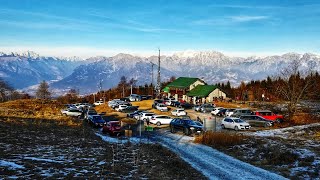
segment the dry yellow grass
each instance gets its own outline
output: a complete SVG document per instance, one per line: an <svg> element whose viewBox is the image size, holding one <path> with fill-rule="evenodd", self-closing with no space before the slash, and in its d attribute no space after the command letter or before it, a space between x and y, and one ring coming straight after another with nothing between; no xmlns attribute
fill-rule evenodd
<svg viewBox="0 0 320 180"><path fill-rule="evenodd" d="M241 104L230 102L231 103L227 102L215 102L214 104L219 107L230 108L248 108L250 107L246 104Z"/></svg>
<svg viewBox="0 0 320 180"><path fill-rule="evenodd" d="M225 147L234 145L241 144L245 141L246 137L242 135L219 132L215 132L209 131L195 138L195 143L199 143L211 146L218 147Z"/></svg>
<svg viewBox="0 0 320 180"><path fill-rule="evenodd" d="M50 119L67 121L71 120L69 119L71 118L62 116L61 112L60 111L63 107L64 106L55 101L43 101L35 99L28 99L26 100L18 100L6 102L4 103L0 103L0 116L5 117L14 117L25 118L46 119Z"/></svg>

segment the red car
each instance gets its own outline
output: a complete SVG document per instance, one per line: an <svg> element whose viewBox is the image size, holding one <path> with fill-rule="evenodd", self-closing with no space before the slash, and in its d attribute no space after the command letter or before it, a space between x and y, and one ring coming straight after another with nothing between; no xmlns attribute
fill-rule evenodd
<svg viewBox="0 0 320 180"><path fill-rule="evenodd" d="M122 133L123 132L120 124L120 121L111 121L107 122L107 125L102 128L102 132L105 133L109 133L111 135L117 135Z"/></svg>
<svg viewBox="0 0 320 180"><path fill-rule="evenodd" d="M284 118L283 115L274 114L274 113L268 110L259 110L261 111L256 111L255 110L254 115L257 115L269 120L277 122L283 122Z"/></svg>

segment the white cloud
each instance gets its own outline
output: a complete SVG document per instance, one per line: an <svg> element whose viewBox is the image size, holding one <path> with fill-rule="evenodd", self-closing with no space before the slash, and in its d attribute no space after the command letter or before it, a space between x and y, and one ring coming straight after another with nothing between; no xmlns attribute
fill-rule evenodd
<svg viewBox="0 0 320 180"><path fill-rule="evenodd" d="M212 25L223 26L228 26L237 24L242 23L256 21L265 20L271 18L268 16L254 16L241 15L237 16L233 16L219 17L208 19L203 19L197 20L192 22L193 25L204 25L208 26Z"/></svg>
<svg viewBox="0 0 320 180"><path fill-rule="evenodd" d="M267 16L245 16L241 15L239 16L231 16L229 17L232 21L237 22L246 22L255 21L264 20L270 18Z"/></svg>

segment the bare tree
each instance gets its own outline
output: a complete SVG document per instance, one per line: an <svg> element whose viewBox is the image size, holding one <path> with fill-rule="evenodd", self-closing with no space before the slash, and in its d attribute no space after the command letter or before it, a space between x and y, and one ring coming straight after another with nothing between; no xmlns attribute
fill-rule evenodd
<svg viewBox="0 0 320 180"><path fill-rule="evenodd" d="M14 90L9 84L0 77L0 102L4 102L4 101L8 100L8 97L10 93Z"/></svg>
<svg viewBox="0 0 320 180"><path fill-rule="evenodd" d="M289 65L289 66L285 68L281 71L277 81L276 94L282 99L286 101L286 103L288 114L289 121L292 121L294 116L297 111L297 104L298 104L300 100L304 99L312 86L313 86L314 82L312 79L312 73L311 69L305 70L301 70L301 61L297 60L293 60Z"/></svg>
<svg viewBox="0 0 320 180"><path fill-rule="evenodd" d="M42 81L39 86L36 93L36 96L41 99L49 99L51 95L51 92L49 90L49 86L47 82L46 81Z"/></svg>

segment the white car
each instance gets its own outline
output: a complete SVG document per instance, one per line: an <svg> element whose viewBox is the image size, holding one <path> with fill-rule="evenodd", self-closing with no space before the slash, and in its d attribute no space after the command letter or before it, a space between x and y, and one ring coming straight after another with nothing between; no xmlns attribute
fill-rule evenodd
<svg viewBox="0 0 320 180"><path fill-rule="evenodd" d="M174 109L176 110L172 110L171 113L173 116L183 116L187 115L187 111L186 113L184 109Z"/></svg>
<svg viewBox="0 0 320 180"><path fill-rule="evenodd" d="M158 126L165 124L167 125L171 123L169 122L171 122L173 118L170 117L165 115L155 115L151 117L150 122L150 123L155 124Z"/></svg>
<svg viewBox="0 0 320 180"><path fill-rule="evenodd" d="M74 108L70 108L72 109L65 109L61 110L61 113L66 116L69 116L80 117L82 113L81 110Z"/></svg>
<svg viewBox="0 0 320 180"><path fill-rule="evenodd" d="M119 99L115 99L110 101L109 100L108 105L109 107L113 108L119 105L120 104L124 103L124 101L122 101Z"/></svg>
<svg viewBox="0 0 320 180"><path fill-rule="evenodd" d="M141 120L145 121L150 120L153 115L156 115L154 113L148 112L142 112L138 114L139 115L134 116L137 120Z"/></svg>
<svg viewBox="0 0 320 180"><path fill-rule="evenodd" d="M156 105L156 109L162 112L164 112L168 111L168 107L164 104L163 103L159 103Z"/></svg>
<svg viewBox="0 0 320 180"><path fill-rule="evenodd" d="M120 112L127 108L129 106L125 105L120 105L114 109L119 112Z"/></svg>
<svg viewBox="0 0 320 180"><path fill-rule="evenodd" d="M226 128L231 129L233 129L237 131L240 130L249 130L251 128L250 124L243 120L239 118L231 117L227 117L222 120L221 125L222 129Z"/></svg>
<svg viewBox="0 0 320 180"><path fill-rule="evenodd" d="M222 107L215 107L211 112L212 115L217 115L220 110L224 108Z"/></svg>
<svg viewBox="0 0 320 180"><path fill-rule="evenodd" d="M93 104L96 106L104 104L104 102L102 101L97 101Z"/></svg>
<svg viewBox="0 0 320 180"><path fill-rule="evenodd" d="M235 110L235 108L230 108L226 110L225 115L227 117L231 117L232 113L233 114Z"/></svg>

